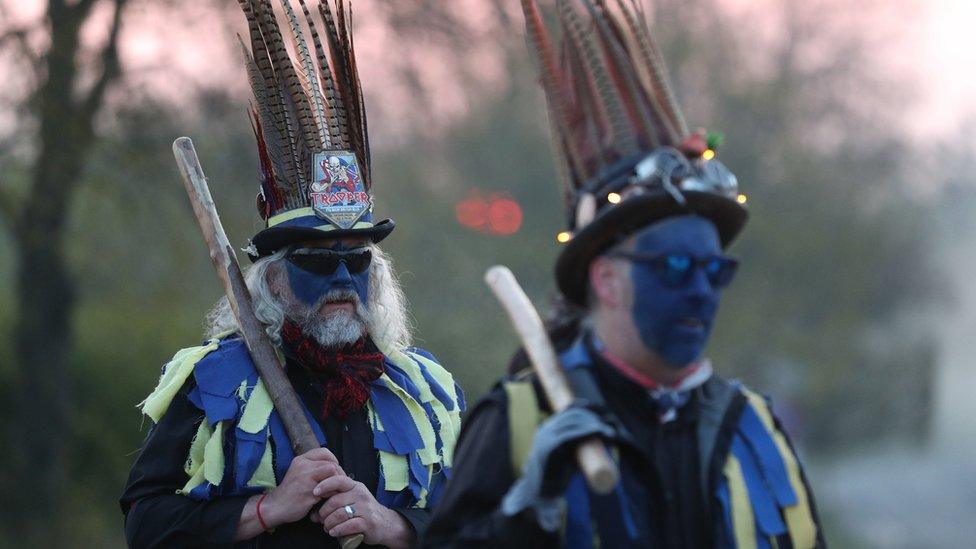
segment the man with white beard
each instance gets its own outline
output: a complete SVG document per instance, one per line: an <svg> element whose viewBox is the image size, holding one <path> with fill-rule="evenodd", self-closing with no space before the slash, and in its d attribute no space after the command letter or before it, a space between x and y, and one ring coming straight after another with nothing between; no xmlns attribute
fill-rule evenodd
<svg viewBox="0 0 976 549"><path fill-rule="evenodd" d="M370 171L362 101L344 12L338 18L326 4L321 11L332 56L318 55L318 68L307 55L295 64L288 56L272 5L266 0L241 1L250 28L251 45L244 51L256 103L252 111L262 171L258 209L266 225L246 248L254 263L245 276L257 319L263 323L321 447L295 457L283 423L253 364L226 299L221 300L208 317L206 343L179 351L165 367L157 387L140 406L153 424L120 499L127 541L133 547L233 546L252 547L337 547L339 538L362 533L366 546L409 547L425 529L429 508L437 499L449 475L464 400L451 375L428 353L410 346L410 329L403 295L389 260L377 244L395 228L391 219L373 223ZM326 179L323 166L344 165L352 190L320 189L309 183ZM307 54L309 48L291 5L284 2L293 42ZM303 9L316 53L323 51L310 13Z"/></svg>

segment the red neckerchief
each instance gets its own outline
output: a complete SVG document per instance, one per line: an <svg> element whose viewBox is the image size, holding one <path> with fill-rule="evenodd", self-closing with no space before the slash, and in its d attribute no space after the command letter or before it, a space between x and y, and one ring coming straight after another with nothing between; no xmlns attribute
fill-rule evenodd
<svg viewBox="0 0 976 549"><path fill-rule="evenodd" d="M369 384L380 377L384 372L384 356L369 338L365 337L350 345L340 348L324 348L314 339L304 334L299 327L287 321L281 331L282 340L295 354L299 362L317 375L323 385L324 400L322 414L322 420L332 417L343 419L352 412L362 408L369 397Z"/></svg>

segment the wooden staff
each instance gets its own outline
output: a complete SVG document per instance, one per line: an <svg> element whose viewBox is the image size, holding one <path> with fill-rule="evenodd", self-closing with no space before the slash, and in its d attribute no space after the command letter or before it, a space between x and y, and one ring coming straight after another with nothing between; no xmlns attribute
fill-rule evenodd
<svg viewBox="0 0 976 549"><path fill-rule="evenodd" d="M245 284L235 252L227 238L218 215L204 174L191 139L182 136L173 143L173 150L196 217L206 242L216 271L251 357L289 436L295 455L301 455L320 446L295 392L280 363L277 354L268 337L264 326L255 316L250 295ZM361 533L341 538L340 543L342 549L354 549L360 545L365 537Z"/></svg>
<svg viewBox="0 0 976 549"><path fill-rule="evenodd" d="M505 309L522 342L552 409L557 413L569 407L574 399L574 395L538 313L510 270L503 266L495 266L486 271L485 280ZM599 494L607 494L613 490L619 479L619 471L602 441L595 437L582 440L576 447L577 463L592 490Z"/></svg>

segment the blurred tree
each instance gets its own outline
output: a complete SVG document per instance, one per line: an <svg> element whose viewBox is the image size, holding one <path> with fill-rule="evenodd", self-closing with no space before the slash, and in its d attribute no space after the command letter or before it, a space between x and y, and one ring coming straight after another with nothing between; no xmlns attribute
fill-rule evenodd
<svg viewBox="0 0 976 549"><path fill-rule="evenodd" d="M921 300L930 281L924 256L925 212L904 196L905 167L914 155L893 118L903 87L879 76L871 28L843 24L851 14L841 0L767 0L762 14L729 12L719 0L655 0L659 13L655 25L691 121L704 121L729 135L720 157L734 168L751 200L754 217L734 252L744 260L741 275L727 295L712 349L718 366L782 397L791 392L774 386L783 371L817 439L838 444L899 422L915 397L892 399L885 394L911 386L929 372L928 357L891 327L899 311ZM33 395L37 408L0 399L4 420L71 448L55 500L38 497L37 472L55 466L52 460L27 471L28 461L42 458L16 438L0 462L10 474L2 476L7 519L31 515L73 535L73 546L119 545L121 520L114 501L146 429L132 406L150 391L162 364L177 348L197 343L204 313L220 294L168 151L178 134L193 135L231 240L241 244L258 228L253 206L257 167L243 98L195 93L178 106L157 103L127 88L122 109L115 103L98 136L82 141L61 124L65 141L86 151L84 167L60 175L50 200L60 200L60 218L40 228L61 272L70 264L71 298L60 303L62 337L53 342L50 311L42 312L44 347L57 345L70 359L68 370L44 356L17 362L15 377L1 364L5 395ZM393 254L417 320L419 341L452 369L474 400L500 373L517 340L480 276L494 262L511 266L541 309L554 289L552 265L559 248L552 237L563 226L541 99L522 39L517 5L507 0L357 2L357 27L370 37L356 46L380 73L366 82L374 146L377 214L395 217L399 228L383 246ZM25 74L32 74L32 100L21 104L28 123L16 141L38 143L27 162L8 161L16 142L0 140L4 225L22 225L41 157L41 85L49 72L25 58ZM507 238L467 230L454 221L454 205L472 190L510 193L527 213L521 231ZM80 71L62 98L70 115L88 89ZM8 539L23 543L22 524L8 520ZM48 392L25 388L24 373L35 375ZM227 21L240 21L237 7L228 3ZM17 46L23 33L10 33L3 43ZM11 318L18 340L24 332L20 318ZM70 56L78 68L93 56ZM886 333L878 344L864 334ZM64 497L72 511L56 509ZM6 314L0 293L0 324ZM69 318L78 328L72 342ZM8 266L0 248L0 270Z"/></svg>
<svg viewBox="0 0 976 549"><path fill-rule="evenodd" d="M97 53L99 70L87 87L80 57L82 27L91 16L97 0L49 0L42 24L49 38L49 46L29 68L28 79L37 83L27 103L37 131L36 149L27 187L15 193L10 185L0 185L0 217L12 236L17 255L17 312L13 320L16 370L13 411L6 424L11 428L10 444L19 451L8 472L14 498L5 498L4 520L28 539L56 539L58 529L51 529L46 519L59 513L67 478L68 415L73 392L67 376L73 338L71 319L74 303L74 284L65 260L66 218L85 164L85 157L96 137L95 119L103 104L107 90L120 76L118 37L127 0L111 0L112 13L107 40ZM20 47L26 56L35 55L26 38L31 29L8 28L3 38Z"/></svg>
<svg viewBox="0 0 976 549"><path fill-rule="evenodd" d="M883 62L896 33L907 31L902 22L920 5L913 0L851 4L842 0L764 0L735 11L723 10L716 0L656 0L656 27L677 72L680 93L693 118L729 134L720 156L737 173L752 210L752 218L734 252L744 260L739 279L728 292L713 342L714 354L750 382L775 391L788 415L800 417L804 435L821 453L891 435L913 436L926 427L934 368L932 333L919 325L906 326L900 318L932 298L936 283L927 251L931 235L924 201L914 193L917 155L899 116L912 100L912 86L891 76Z"/></svg>

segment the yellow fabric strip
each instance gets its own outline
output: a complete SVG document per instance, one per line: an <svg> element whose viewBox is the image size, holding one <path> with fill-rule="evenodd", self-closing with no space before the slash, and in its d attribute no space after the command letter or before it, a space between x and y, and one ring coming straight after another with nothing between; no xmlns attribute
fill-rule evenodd
<svg viewBox="0 0 976 549"><path fill-rule="evenodd" d="M508 404L507 409L509 426L511 459L513 470L516 476L520 476L534 439L536 429L541 419L534 387L530 381L516 382L503 382Z"/></svg>
<svg viewBox="0 0 976 549"><path fill-rule="evenodd" d="M262 458L257 468L251 478L246 484L250 487L255 487L268 489L273 488L277 485L273 467L272 446L269 432L269 435Z"/></svg>
<svg viewBox="0 0 976 549"><path fill-rule="evenodd" d="M205 345L183 349L177 352L165 367L164 372L154 390L138 407L157 424L165 413L172 400L191 374L196 363L209 353L217 349L219 340L215 338Z"/></svg>
<svg viewBox="0 0 976 549"><path fill-rule="evenodd" d="M817 531L810 507L807 491L801 475L799 464L782 433L777 430L770 411L765 400L760 395L748 390L743 390L749 400L750 404L757 413L766 428L772 435L775 443L786 465L790 483L797 496L798 504L783 509L793 546L798 549L807 549L815 546Z"/></svg>
<svg viewBox="0 0 976 549"><path fill-rule="evenodd" d="M250 397L246 402L241 418L238 423L238 427L247 433L254 434L261 432L268 424L269 418L273 408L273 402L262 381L259 378L252 392Z"/></svg>
<svg viewBox="0 0 976 549"><path fill-rule="evenodd" d="M204 461L203 465L204 479L211 484L215 485L220 485L224 472L223 435L226 422L217 422L214 432L204 449Z"/></svg>
<svg viewBox="0 0 976 549"><path fill-rule="evenodd" d="M274 216L268 219L268 227L272 227L287 221L301 217L314 216L316 215L314 211L311 207L304 207L287 211Z"/></svg>
<svg viewBox="0 0 976 549"><path fill-rule="evenodd" d="M723 471L728 483L735 541L737 549L753 549L757 547L754 515L739 461L730 453Z"/></svg>
<svg viewBox="0 0 976 549"><path fill-rule="evenodd" d="M203 468L204 458L204 450L212 434L212 430L205 419L199 426L196 434L192 440L189 455L186 463L184 469L189 478L188 481L182 489L177 491L178 494L187 495L194 488L204 482L204 472Z"/></svg>
<svg viewBox="0 0 976 549"><path fill-rule="evenodd" d="M379 450L380 464L382 468L384 483L384 490L392 492L398 492L407 488L409 481L409 476L407 460L402 456Z"/></svg>

